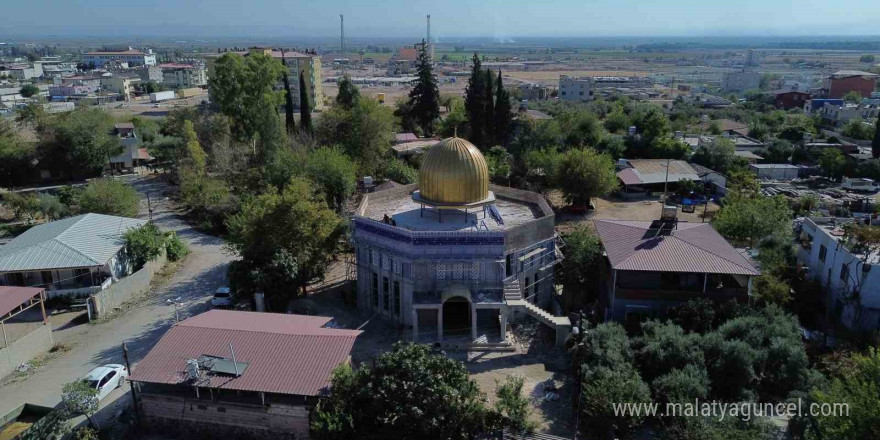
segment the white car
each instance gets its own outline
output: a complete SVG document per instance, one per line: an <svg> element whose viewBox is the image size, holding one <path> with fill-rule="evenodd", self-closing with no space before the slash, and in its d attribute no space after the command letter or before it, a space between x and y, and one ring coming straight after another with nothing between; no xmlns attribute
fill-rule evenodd
<svg viewBox="0 0 880 440"><path fill-rule="evenodd" d="M233 307L233 301L231 293L229 287L224 286L217 288L211 300L212 307Z"/></svg>
<svg viewBox="0 0 880 440"><path fill-rule="evenodd" d="M119 364L109 364L93 369L83 380L96 389L98 402L108 395L115 389L122 386L125 382L129 375L127 368L123 365Z"/></svg>

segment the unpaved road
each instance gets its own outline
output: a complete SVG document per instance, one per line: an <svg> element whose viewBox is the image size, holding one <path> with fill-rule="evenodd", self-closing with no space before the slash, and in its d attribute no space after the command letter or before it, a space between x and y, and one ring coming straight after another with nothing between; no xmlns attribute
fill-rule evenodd
<svg viewBox="0 0 880 440"><path fill-rule="evenodd" d="M53 359L45 366L23 381L12 383L0 389L0 415L26 402L54 407L60 400L60 390L64 384L82 377L95 367L108 363L123 363L121 344L127 342L131 361L134 365L147 353L175 320L175 307L165 300L179 298L180 319L199 313L207 309L210 296L215 288L225 283L226 268L232 257L222 249L223 240L196 231L183 222L163 193L165 186L158 177L130 177L131 182L144 198L149 195L154 210L153 219L162 230L174 230L189 244L191 253L178 272L163 286L142 302L114 319L94 325L84 324L77 327L75 331L54 332L55 340L73 346L71 350ZM128 400L127 387L115 391L101 403L101 417L116 412L117 407ZM148 217L147 202L143 199L141 209L141 218Z"/></svg>

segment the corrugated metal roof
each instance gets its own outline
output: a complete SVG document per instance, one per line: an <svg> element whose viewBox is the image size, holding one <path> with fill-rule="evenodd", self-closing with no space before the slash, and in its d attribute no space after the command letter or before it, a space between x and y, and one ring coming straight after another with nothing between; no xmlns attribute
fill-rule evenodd
<svg viewBox="0 0 880 440"><path fill-rule="evenodd" d="M201 386L228 389L311 396L318 395L329 383L333 368L346 361L359 331L326 328L322 327L330 318L309 316L218 310L213 310L188 319L171 328L134 369L131 380L150 383L179 384L185 382L186 360L208 355L231 358L229 343L233 345L238 362L248 363L248 368L239 378L226 375L205 376L205 382Z"/></svg>
<svg viewBox="0 0 880 440"><path fill-rule="evenodd" d="M632 168L626 168L617 173L618 177L622 180L625 185L634 185L643 184L662 183L666 181L675 183L682 179L686 180L697 181L701 179L692 166L686 162L681 160L651 159L636 159L626 161ZM667 175L667 163L669 168L669 171Z"/></svg>
<svg viewBox="0 0 880 440"><path fill-rule="evenodd" d="M129 218L90 213L76 216L40 225L33 227L0 248L0 271L19 271L87 267L105 265L125 244L122 236L128 229L142 226L147 221Z"/></svg>
<svg viewBox="0 0 880 440"><path fill-rule="evenodd" d="M677 227L669 236L658 236L649 232L652 222L616 220L594 220L595 226L613 268L619 270L674 272L709 273L748 275L761 275L752 262L744 257L708 224L679 223Z"/></svg>
<svg viewBox="0 0 880 440"><path fill-rule="evenodd" d="M0 286L0 318L12 311L28 300L40 294L45 289L41 288L9 286Z"/></svg>

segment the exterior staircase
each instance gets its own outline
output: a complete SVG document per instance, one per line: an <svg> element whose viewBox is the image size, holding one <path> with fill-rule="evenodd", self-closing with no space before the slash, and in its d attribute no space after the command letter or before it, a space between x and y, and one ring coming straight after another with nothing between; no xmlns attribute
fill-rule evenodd
<svg viewBox="0 0 880 440"><path fill-rule="evenodd" d="M571 331L571 323L569 317L557 317L528 301L523 299L522 293L518 279L514 279L504 284L504 300L509 309L516 311L523 311L540 322L552 328L556 331L556 346L561 347L568 337Z"/></svg>

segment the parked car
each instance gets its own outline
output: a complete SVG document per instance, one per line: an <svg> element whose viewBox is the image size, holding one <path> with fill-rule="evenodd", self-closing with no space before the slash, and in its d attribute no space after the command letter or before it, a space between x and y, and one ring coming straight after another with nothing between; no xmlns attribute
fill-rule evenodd
<svg viewBox="0 0 880 440"><path fill-rule="evenodd" d="M85 377L84 381L86 382L97 390L97 398L99 402L108 395L115 389L123 385L128 377L129 373L126 367L120 364L108 364L103 366L95 368Z"/></svg>
<svg viewBox="0 0 880 440"><path fill-rule="evenodd" d="M232 296L229 287L224 286L217 288L211 300L212 307L232 307L233 303Z"/></svg>

